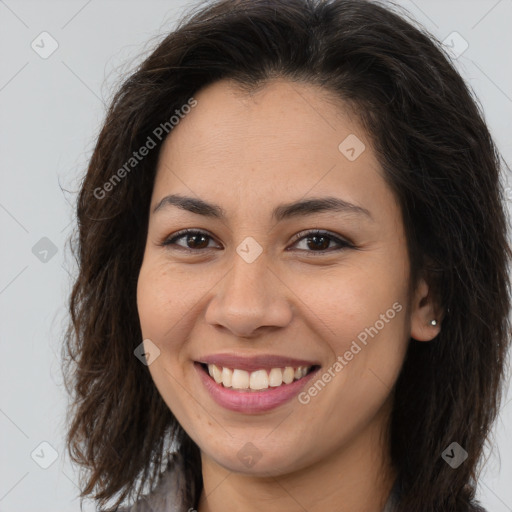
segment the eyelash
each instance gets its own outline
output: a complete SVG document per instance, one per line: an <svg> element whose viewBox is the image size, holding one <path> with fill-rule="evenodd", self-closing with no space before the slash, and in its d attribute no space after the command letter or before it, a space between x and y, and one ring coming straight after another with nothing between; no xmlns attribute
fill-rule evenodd
<svg viewBox="0 0 512 512"><path fill-rule="evenodd" d="M317 230L308 230L310 231L299 232L294 238L293 244L305 239L311 238L316 236L320 237L324 237L336 242L340 247L331 251L330 249L316 251L300 250L316 255L320 255L332 252L340 251L349 248L356 248L353 244L339 237L334 235L327 231ZM170 237L161 242L160 246L171 248L170 246L174 245L178 250L182 250L189 253L196 253L208 250L212 248L196 249L192 249L176 245L175 242L180 239L192 235L203 235L213 240L213 238L207 233L203 231L192 229L185 229L174 234Z"/></svg>

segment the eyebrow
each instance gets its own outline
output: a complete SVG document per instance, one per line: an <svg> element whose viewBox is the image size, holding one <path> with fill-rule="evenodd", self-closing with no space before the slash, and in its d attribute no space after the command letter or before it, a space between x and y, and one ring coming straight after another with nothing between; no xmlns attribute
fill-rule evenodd
<svg viewBox="0 0 512 512"><path fill-rule="evenodd" d="M272 218L277 221L305 216L322 212L353 213L366 216L373 221L371 213L365 208L350 203L337 197L328 196L326 197L312 198L279 205L272 211ZM160 200L153 210L153 214L167 207L172 206L200 215L217 219L225 219L227 215L224 209L218 205L206 202L200 199L173 194L166 196Z"/></svg>

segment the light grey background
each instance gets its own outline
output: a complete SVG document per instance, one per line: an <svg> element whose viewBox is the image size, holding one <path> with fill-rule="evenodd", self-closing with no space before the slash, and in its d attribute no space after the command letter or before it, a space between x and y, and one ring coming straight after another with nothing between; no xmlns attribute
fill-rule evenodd
<svg viewBox="0 0 512 512"><path fill-rule="evenodd" d="M68 273L75 269L65 243L73 222L73 205L78 187L104 116L105 107L121 77L139 61L135 58L146 48L146 55L155 43L172 27L188 2L174 0L128 1L103 0L57 1L0 0L0 161L1 177L0 200L1 249L0 276L1 389L0 406L0 512L30 512L79 511L77 473L71 465L64 449L64 415L66 396L62 383L59 355L67 311L66 301L70 288ZM492 132L504 158L512 163L512 72L510 54L512 47L512 0L400 0L401 4L436 36L452 45L457 53L464 52L455 59L458 68L477 94ZM509 389L498 422L478 495L489 512L512 512L512 394ZM45 30L58 44L56 52L44 59L30 47L34 40L39 52L51 50L51 39L40 35ZM46 236L58 251L53 257L47 241L38 242ZM46 470L39 466L52 463L53 449L57 458ZM93 504L86 502L85 511L94 510ZM60 186L69 191L63 195Z"/></svg>

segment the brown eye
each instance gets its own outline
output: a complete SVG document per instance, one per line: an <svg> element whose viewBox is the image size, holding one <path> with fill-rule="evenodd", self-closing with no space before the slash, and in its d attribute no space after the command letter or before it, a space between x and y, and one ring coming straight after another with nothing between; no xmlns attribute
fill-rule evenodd
<svg viewBox="0 0 512 512"><path fill-rule="evenodd" d="M324 231L310 231L305 233L303 232L298 234L294 245L296 246L299 242L306 241L305 245L307 249L299 249L307 252L320 253L331 252L347 248L353 248L353 245L345 240ZM329 247L333 241L338 246L333 249L329 250Z"/></svg>
<svg viewBox="0 0 512 512"><path fill-rule="evenodd" d="M297 235L294 244L295 247L299 242L305 241L305 248L299 250L309 253L325 254L348 248L354 248L353 244L343 239L328 232L318 231L301 232ZM207 233L203 231L187 229L179 232L171 236L161 243L162 246L190 252L197 252L214 248L208 244L214 239ZM178 241L184 241L179 244Z"/></svg>
<svg viewBox="0 0 512 512"><path fill-rule="evenodd" d="M164 241L161 245L164 246L175 246L180 249L183 249L187 251L197 251L212 248L207 246L212 239L208 234L202 231L194 230L186 230L177 233ZM184 240L184 244L175 243L182 239Z"/></svg>

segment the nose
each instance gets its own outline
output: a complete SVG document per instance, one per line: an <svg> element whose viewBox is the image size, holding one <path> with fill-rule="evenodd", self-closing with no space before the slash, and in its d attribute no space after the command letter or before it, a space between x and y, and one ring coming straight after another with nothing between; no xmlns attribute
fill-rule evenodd
<svg viewBox="0 0 512 512"><path fill-rule="evenodd" d="M249 264L235 252L233 266L214 288L214 296L208 305L205 316L206 323L227 330L237 337L244 338L253 338L265 332L270 331L287 326L291 321L293 313L290 301L290 290L269 266L264 254Z"/></svg>

